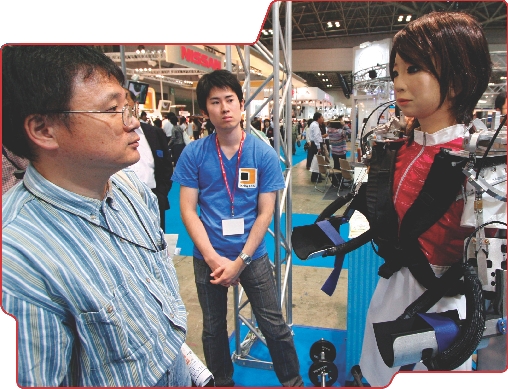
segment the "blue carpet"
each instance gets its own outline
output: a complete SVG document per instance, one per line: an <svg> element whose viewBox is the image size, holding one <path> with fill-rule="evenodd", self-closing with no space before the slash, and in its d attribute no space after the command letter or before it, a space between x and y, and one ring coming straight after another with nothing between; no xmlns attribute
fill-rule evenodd
<svg viewBox="0 0 508 389"><path fill-rule="evenodd" d="M302 326L293 326L295 348L299 357L300 367L300 373L306 387L313 387L308 375L309 368L313 362L310 357L310 349L313 343L321 339L329 341L336 347L337 355L334 362L338 369L338 381L332 386L344 386L346 377L345 372L346 358L345 360L346 336L346 331L333 329ZM274 371L242 366L234 364L234 373L233 378L235 382L236 386L255 386L260 387L281 386L276 376ZM257 340L252 347L250 351L250 356L265 361L271 361L268 350L264 344ZM240 333L242 342L249 329L242 324ZM230 347L232 353L235 349L235 338L234 331L230 338Z"/></svg>

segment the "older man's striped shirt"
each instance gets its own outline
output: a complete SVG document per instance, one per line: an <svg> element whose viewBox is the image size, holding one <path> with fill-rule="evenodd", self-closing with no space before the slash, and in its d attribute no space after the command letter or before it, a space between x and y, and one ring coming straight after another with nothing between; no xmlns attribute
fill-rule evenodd
<svg viewBox="0 0 508 389"><path fill-rule="evenodd" d="M3 196L2 299L4 309L18 319L18 384L22 386L153 386L171 366L184 341L186 330L186 311L180 295L175 269L167 251L163 233L159 226L157 200L150 190L140 182L131 170L124 170L126 174L112 176L104 201L87 198L65 190L46 180L30 164L24 178L24 183Z"/></svg>

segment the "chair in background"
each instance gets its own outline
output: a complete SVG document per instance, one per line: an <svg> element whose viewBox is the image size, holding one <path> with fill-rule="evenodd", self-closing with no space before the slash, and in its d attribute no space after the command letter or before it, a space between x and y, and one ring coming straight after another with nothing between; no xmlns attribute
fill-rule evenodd
<svg viewBox="0 0 508 389"><path fill-rule="evenodd" d="M324 183L321 189L318 188L319 180L316 180L315 188L314 189L321 192L325 192L328 180L330 180L330 183L333 183L333 177L335 177L336 182L339 182L337 175L340 171L332 168L329 162L326 157L322 155L316 154L319 169L319 173L325 176Z"/></svg>
<svg viewBox="0 0 508 389"><path fill-rule="evenodd" d="M344 159L339 159L340 169L342 176L337 193L338 196L341 189L341 188L344 183L344 181L350 181L350 187L352 191L354 180L354 170L351 166L348 160Z"/></svg>

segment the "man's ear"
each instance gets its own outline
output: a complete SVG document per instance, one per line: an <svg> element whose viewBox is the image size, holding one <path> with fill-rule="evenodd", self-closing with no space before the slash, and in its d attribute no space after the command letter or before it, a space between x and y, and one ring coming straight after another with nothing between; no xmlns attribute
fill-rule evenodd
<svg viewBox="0 0 508 389"><path fill-rule="evenodd" d="M240 110L243 111L244 111L245 100L243 98L240 102Z"/></svg>
<svg viewBox="0 0 508 389"><path fill-rule="evenodd" d="M34 143L36 147L48 150L53 150L58 148L58 143L55 137L55 129L62 124L57 124L56 121L49 119L47 116L38 114L33 114L25 117L24 126L25 130L30 141Z"/></svg>

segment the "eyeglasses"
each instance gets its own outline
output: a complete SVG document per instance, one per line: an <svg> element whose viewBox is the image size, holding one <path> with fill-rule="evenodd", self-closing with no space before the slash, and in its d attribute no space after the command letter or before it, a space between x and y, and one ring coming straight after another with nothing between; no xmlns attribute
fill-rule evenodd
<svg viewBox="0 0 508 389"><path fill-rule="evenodd" d="M127 104L123 107L121 111L110 111L88 110L81 110L59 111L50 111L50 113L106 113L113 114L122 113L122 119L123 125L127 127L131 124L132 117L138 118L138 104L136 103L132 108Z"/></svg>

